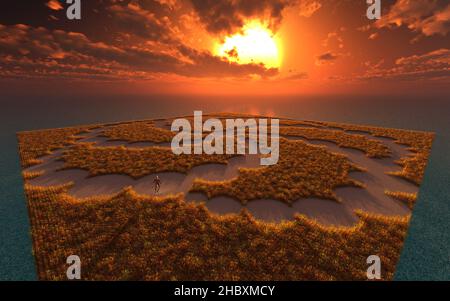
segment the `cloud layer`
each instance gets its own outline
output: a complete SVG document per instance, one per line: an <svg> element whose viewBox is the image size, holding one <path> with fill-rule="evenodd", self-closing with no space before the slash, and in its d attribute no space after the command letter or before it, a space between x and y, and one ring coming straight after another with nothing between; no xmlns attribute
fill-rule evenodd
<svg viewBox="0 0 450 301"><path fill-rule="evenodd" d="M257 76L265 78L278 74L278 69L270 69L258 64L238 64L213 55L210 51L194 48L186 44L182 37L181 21L192 20L187 13L181 15L175 8L179 9L179 1L147 0L122 1L108 0L105 4L105 10L112 21L110 28L118 30L104 39L99 35L90 37L84 33L44 27L35 27L23 24L9 25L0 25L0 77L50 77L80 79L122 80L151 79L164 76L203 77L242 77ZM52 11L60 10L59 2L49 1L44 4ZM252 7L242 6L240 9L253 11ZM276 17L275 7L272 12Z"/></svg>
<svg viewBox="0 0 450 301"><path fill-rule="evenodd" d="M450 3L446 0L396 0L386 5L381 20L373 22L362 17L367 6L364 2L355 5L355 1L311 0L110 0L84 1L81 22L70 22L65 16L66 3L60 1L48 0L37 0L29 4L37 13L30 17L20 8L13 15L0 10L0 79L50 78L82 81L137 81L196 82L212 80L235 79L241 84L243 79L267 79L273 82L294 81L320 84L328 78L339 79L396 80L445 80L449 76L448 47L445 43L450 30ZM283 64L281 70L268 68L259 64L239 64L213 54L214 44L230 34L239 32L244 24L255 17L282 35ZM236 57L238 51L229 51L228 58ZM13 9L26 4L9 4ZM419 42L413 45L407 42L413 38ZM288 30L280 25L290 24Z"/></svg>
<svg viewBox="0 0 450 301"><path fill-rule="evenodd" d="M361 79L370 80L386 80L415 81L419 80L436 81L443 81L450 82L450 49L439 49L424 54L402 57L396 60L394 67L381 67L381 64L378 64L369 69L366 74L360 77Z"/></svg>
<svg viewBox="0 0 450 301"><path fill-rule="evenodd" d="M436 34L447 35L450 30L450 4L448 0L398 0L390 9L387 14L383 15L381 19L377 21L375 25L379 28L405 25L410 29L421 33L426 36L431 36Z"/></svg>
<svg viewBox="0 0 450 301"><path fill-rule="evenodd" d="M224 0L220 1L214 0L191 0L193 7L208 30L213 33L233 33L244 25L245 20L257 17L263 17L263 19L268 20L269 26L273 29L278 27L282 19L282 13L285 8L298 3L298 0Z"/></svg>

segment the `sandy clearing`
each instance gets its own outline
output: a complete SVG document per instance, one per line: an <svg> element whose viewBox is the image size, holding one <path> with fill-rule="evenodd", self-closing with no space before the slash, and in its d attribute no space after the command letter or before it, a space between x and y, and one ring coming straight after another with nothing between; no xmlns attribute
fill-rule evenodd
<svg viewBox="0 0 450 301"><path fill-rule="evenodd" d="M157 173L135 180L127 175L121 175L115 174L90 177L88 171L79 169L60 170L65 163L60 160L61 150L55 154L41 158L43 163L25 170L30 171L46 171L43 175L28 181L32 185L46 186L61 185L72 181L74 185L68 192L75 197L82 198L98 195L110 195L118 192L128 186L132 186L138 193L150 195L154 195L153 186L153 180L158 175L162 181L161 191L157 195L165 195L179 193L187 193L192 186L193 181L197 178L214 181L228 180L237 176L239 167L254 168L260 168L259 155L250 155L235 157L230 159L228 164L206 164L192 168L187 174L172 172ZM95 142L94 138L90 137L90 142Z"/></svg>

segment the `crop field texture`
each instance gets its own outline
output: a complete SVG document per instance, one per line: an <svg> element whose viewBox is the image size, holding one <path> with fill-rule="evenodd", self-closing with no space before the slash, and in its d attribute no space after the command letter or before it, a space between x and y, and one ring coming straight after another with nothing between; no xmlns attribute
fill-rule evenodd
<svg viewBox="0 0 450 301"><path fill-rule="evenodd" d="M350 171L362 171L359 167L353 164L343 155L332 153L325 149L325 147L309 145L302 141L290 141L281 137L280 142L280 158L278 164L259 169L240 169L238 177L228 181L212 182L197 179L193 184L192 191L205 193L210 198L215 196L224 195L236 198L244 204L251 200L256 199L270 198L279 200L289 204L303 197L316 197L338 201L333 189L340 186L354 186L359 187L363 185L347 176Z"/></svg>
<svg viewBox="0 0 450 301"><path fill-rule="evenodd" d="M107 138L111 141L126 141L130 143L144 142L161 143L169 143L175 135L175 133L167 129L156 127L153 121L137 121L133 122L113 125L108 127L103 130L102 136ZM224 137L226 134L225 130L226 126L225 118L218 115L210 116L206 115L205 118L216 118L222 122ZM182 117L190 122L191 128L191 132L193 135L194 121L193 117ZM174 119L166 120L166 125L169 126ZM205 137L208 130L201 136ZM270 134L270 126L267 132ZM241 118L239 114L236 118ZM248 129L246 133L248 137ZM267 122L270 124L270 120Z"/></svg>
<svg viewBox="0 0 450 301"><path fill-rule="evenodd" d="M33 246L39 278L43 280L66 280L66 257L71 254L76 254L83 258L82 278L86 280L366 280L366 258L372 254L378 254L382 262L382 276L384 280L392 279L408 225L408 217L385 217L359 212L360 221L353 227L347 228L325 227L299 215L292 221L279 224L268 224L255 220L245 210L238 215L219 216L210 214L204 206L184 202L181 197L156 198L139 196L129 188L112 197L98 197L80 201L66 194L69 185L57 187L36 187L25 185L32 226Z"/></svg>
<svg viewBox="0 0 450 301"><path fill-rule="evenodd" d="M155 127L153 122L150 121L146 122L137 122L117 125L109 127L104 130L102 135L112 140L123 140L131 143L140 142L150 142L157 143L170 142L175 134L171 131Z"/></svg>
<svg viewBox="0 0 450 301"><path fill-rule="evenodd" d="M26 180L30 180L38 177L44 174L46 172L42 171L23 171L22 174L23 179Z"/></svg>
<svg viewBox="0 0 450 301"><path fill-rule="evenodd" d="M382 280L392 280L402 248L412 210L417 198L417 189L422 179L434 136L430 133L326 122L280 119L279 159L276 165L236 169L240 166L253 166L253 157L245 157L226 166L224 181L208 181L209 175L215 174L217 165L206 166L197 177L194 167L212 163L226 165L237 155L175 155L167 144L175 135L167 127L172 119L146 120L17 133L31 225L33 248L39 280L66 280L67 256L75 254L82 258L82 280L367 280L367 257L376 254L381 258ZM161 172L177 172L187 175L187 184L179 195L168 188L158 195L150 186L148 191L129 181L118 183L102 177L91 182L95 176L116 174L127 175L135 180ZM255 217L256 199L274 202L293 214L275 221ZM222 202L224 198L211 199L219 196L226 196L240 202L244 208L237 214L216 214L211 202ZM396 146L376 137L391 138L401 145L402 155L407 147L412 155L400 158L397 169L392 161L400 157ZM267 117L224 113L204 115L204 120L215 116L223 122L226 118ZM77 198L72 191L90 186L103 185L92 189L93 194ZM301 205L318 207L297 207L296 201L306 198L320 199ZM361 207L350 198L355 196L363 202L375 202ZM105 138L120 141L111 146L102 146ZM348 213L353 217L351 223L338 223ZM128 145L137 142L166 143L162 145ZM344 148L356 149L365 153L352 158L353 152ZM87 170L80 179L77 172L71 174L76 169ZM332 142L338 145L331 151L326 142ZM378 204L386 205L382 211L373 210ZM168 177L161 182L171 188ZM114 191L107 195L98 195L105 191ZM373 199L363 199L369 193ZM386 176L389 171L397 177ZM298 136L304 139L287 139ZM223 166L216 171L223 173ZM346 226L324 226L337 224Z"/></svg>
<svg viewBox="0 0 450 301"><path fill-rule="evenodd" d="M139 178L153 173L166 172L176 172L185 173L196 166L209 163L226 164L230 158L236 155L208 155L204 154L198 155L189 155L183 154L179 155L175 155L169 147L151 147L131 149L122 146L100 147L96 147L89 143L80 143L64 151L62 158L64 161L63 169L79 168L89 171L90 176L94 176L110 174L123 174L128 175L134 178Z"/></svg>
<svg viewBox="0 0 450 301"><path fill-rule="evenodd" d="M418 185L422 182L434 138L434 133L397 129L384 128L369 126L358 125L329 122L315 122L319 125L342 129L349 131L360 131L369 133L377 137L382 137L394 139L397 143L409 146L411 151L415 153L413 156L403 157L397 163L404 168L399 172L392 173L390 174L404 178Z"/></svg>
<svg viewBox="0 0 450 301"><path fill-rule="evenodd" d="M341 131L325 129L292 127L280 127L280 135L302 137L306 139L327 141L335 143L341 147L351 148L363 151L370 157L377 158L390 157L390 151L388 147L380 142L372 139L370 139L363 135L353 134L349 134Z"/></svg>
<svg viewBox="0 0 450 301"><path fill-rule="evenodd" d="M396 190L395 192L391 191L385 191L386 195L388 195L392 197L401 201L405 202L412 211L417 199L417 194L415 193L397 192Z"/></svg>
<svg viewBox="0 0 450 301"><path fill-rule="evenodd" d="M74 136L88 131L94 127L90 126L87 126L85 127L64 128L58 129L52 129L35 131L25 132L21 132L17 134L19 146L19 151L22 167L27 167L38 164L41 162L38 158L42 156L51 154L53 150L61 148L73 143L77 140Z"/></svg>

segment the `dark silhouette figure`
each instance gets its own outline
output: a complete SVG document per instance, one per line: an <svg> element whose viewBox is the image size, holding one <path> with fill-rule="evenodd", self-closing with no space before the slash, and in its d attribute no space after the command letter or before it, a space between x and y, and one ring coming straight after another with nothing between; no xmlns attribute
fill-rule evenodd
<svg viewBox="0 0 450 301"><path fill-rule="evenodd" d="M158 193L160 189L161 185L161 181L159 177L160 176L156 176L156 177L153 181L153 182L155 193Z"/></svg>

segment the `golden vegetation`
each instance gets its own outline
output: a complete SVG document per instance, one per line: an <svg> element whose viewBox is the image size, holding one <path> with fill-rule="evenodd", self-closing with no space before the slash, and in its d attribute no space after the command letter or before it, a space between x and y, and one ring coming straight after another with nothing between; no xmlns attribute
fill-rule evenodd
<svg viewBox="0 0 450 301"><path fill-rule="evenodd" d="M102 136L109 138L111 140L123 140L127 141L131 143L140 142L150 142L157 143L170 142L175 134L170 131L156 127L152 121L142 121L140 122L134 122L130 123L120 124L106 128L103 132Z"/></svg>
<svg viewBox="0 0 450 301"><path fill-rule="evenodd" d="M19 150L22 166L23 167L29 167L43 162L37 158L46 155L51 154L51 152L57 149L62 148L70 144L74 144L77 138L73 136L89 131L94 126L83 126L81 127L66 128L31 131L17 133L18 142L19 144Z"/></svg>
<svg viewBox="0 0 450 301"><path fill-rule="evenodd" d="M38 177L43 175L46 172L44 171L23 171L22 174L24 180L30 180Z"/></svg>
<svg viewBox="0 0 450 301"><path fill-rule="evenodd" d="M434 133L408 130L384 128L369 126L330 122L314 122L320 125L346 130L367 132L374 136L390 138L395 139L397 143L408 146L411 151L415 153L414 155L401 158L397 163L404 168L399 172L393 172L392 175L402 177L418 185L422 182L434 138Z"/></svg>
<svg viewBox="0 0 450 301"><path fill-rule="evenodd" d="M386 190L388 191L385 191L385 194L391 197L399 200L407 204L410 209L412 210L416 202L417 198L417 193L396 192L394 192L390 191Z"/></svg>
<svg viewBox="0 0 450 301"><path fill-rule="evenodd" d="M405 157L398 159L397 163L403 167L401 171L395 172L388 172L388 174L401 177L410 181L417 185L420 185L423 179L427 164L430 152L430 150L426 151L415 151L416 153L412 156Z"/></svg>
<svg viewBox="0 0 450 301"><path fill-rule="evenodd" d="M280 156L277 164L262 168L254 169L240 169L238 177L228 181L212 182L196 179L191 190L205 193L210 198L220 195L225 195L236 198L244 204L251 200L269 198L280 200L289 204L301 198L314 197L334 200L338 200L333 189L339 186L355 186L362 187L362 184L352 179L348 175L350 171L362 170L350 162L344 155L332 153L322 146L314 146L301 141L291 141L280 137Z"/></svg>
<svg viewBox="0 0 450 301"><path fill-rule="evenodd" d="M27 196L38 275L41 280L66 280L66 257L75 253L83 260L82 276L84 280L366 280L366 257L376 253L381 259L383 280L392 280L408 225L408 217L387 217L357 212L361 220L353 227L325 227L298 214L293 221L274 224L257 221L245 209L238 215L219 216L209 213L205 206L184 202L181 195L163 198L139 196L130 187L113 196L100 196L81 200L68 195L69 184L56 187L38 187L25 184L25 191ZM338 200L332 189L343 185L362 186L348 176L349 171L362 170L350 162L345 156L329 152L324 147L309 145L301 141L292 141L280 138L280 159L277 165L256 169L241 169L238 177L230 181L220 182L195 181L193 189L204 192L210 197L222 194L237 198L244 203L253 199L272 198L289 203L301 197L316 197ZM89 143L77 143L63 152L64 168L84 168L92 175L117 173L129 175L136 178L152 173L168 171L186 172L194 166L207 163L227 163L231 155L174 155L170 148L156 147L133 149L122 147L96 147ZM60 132L51 139L52 133L41 134L43 138L18 135L22 162L24 166L51 150L75 143L76 135L89 128L79 128L80 132ZM149 121L117 124L109 134L119 140L163 142L167 137ZM39 176L40 172L22 172L26 180Z"/></svg>
<svg viewBox="0 0 450 301"><path fill-rule="evenodd" d="M87 280L366 280L367 260L368 255L377 254L382 259L382 280L391 280L401 251L408 224L408 217L386 217L357 212L360 218L359 224L349 228L324 227L302 216L297 215L294 221L277 224L270 224L256 221L245 210L239 215L218 216L210 214L204 205L185 203L180 196L161 198L139 196L129 188L112 197L98 197L81 201L66 194L69 186L44 187L25 186L31 220L33 244L39 280L66 280L66 257L76 253L82 260L82 279Z"/></svg>
<svg viewBox="0 0 450 301"><path fill-rule="evenodd" d="M175 155L170 148L163 147L127 148L123 146L103 147L98 147L94 146L90 143L79 143L64 151L62 157L65 162L63 169L78 168L87 170L91 176L110 174L125 174L135 178L139 178L149 174L163 172L176 172L185 173L196 166L209 163L227 164L229 159L236 155L208 155L204 154L198 155L189 155L183 154L179 155Z"/></svg>
<svg viewBox="0 0 450 301"><path fill-rule="evenodd" d="M388 147L382 143L376 140L370 139L363 135L349 134L342 131L326 129L293 127L280 127L280 135L301 137L312 140L316 140L329 141L335 143L341 147L356 149L365 152L370 157L380 158L389 157L391 153Z"/></svg>

